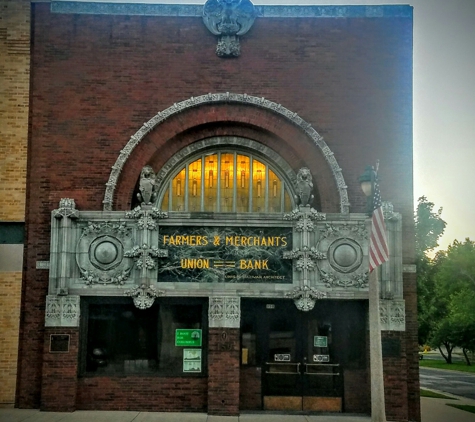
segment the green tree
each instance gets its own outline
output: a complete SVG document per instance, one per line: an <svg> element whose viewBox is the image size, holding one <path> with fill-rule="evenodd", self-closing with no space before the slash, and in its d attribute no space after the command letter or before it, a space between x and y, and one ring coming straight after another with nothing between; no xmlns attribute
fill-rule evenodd
<svg viewBox="0 0 475 422"><path fill-rule="evenodd" d="M435 280L431 313L434 324L430 331L430 341L431 345L438 347L447 362L451 364L451 355L454 347L461 347L468 365L471 365L466 351L475 350L475 243L467 238L464 242L454 241L446 251L437 253L435 260ZM445 347L446 355L442 351L441 346Z"/></svg>
<svg viewBox="0 0 475 422"><path fill-rule="evenodd" d="M426 197L423 196L418 199L418 204L415 217L416 249L416 255L419 257L426 256L427 252L431 251L438 246L438 241L445 229L447 223L441 218L442 208L440 208L435 213L434 208L434 203L428 201Z"/></svg>
<svg viewBox="0 0 475 422"><path fill-rule="evenodd" d="M436 310L434 302L434 293L435 287L434 274L435 270L433 261L426 254L438 246L438 241L444 231L447 223L441 218L442 208L434 212L434 203L428 201L424 195L418 199L418 204L415 215L415 233L418 301L419 329L418 333L419 339L419 344L427 344L431 331L434 325L433 314Z"/></svg>
<svg viewBox="0 0 475 422"><path fill-rule="evenodd" d="M466 361L467 365L472 365L467 351L475 351L475 289L468 288L452 295L449 318L457 346L461 347Z"/></svg>

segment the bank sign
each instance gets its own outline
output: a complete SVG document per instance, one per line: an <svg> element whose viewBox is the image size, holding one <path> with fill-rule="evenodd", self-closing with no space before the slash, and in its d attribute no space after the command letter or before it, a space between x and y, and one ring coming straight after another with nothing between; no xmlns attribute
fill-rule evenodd
<svg viewBox="0 0 475 422"><path fill-rule="evenodd" d="M158 282L189 282L212 283L224 282L231 283L292 283L292 260L283 259L284 251L292 251L292 228L286 227L268 228L212 227L161 226L159 240L160 249L168 249L168 258L158 260Z"/></svg>

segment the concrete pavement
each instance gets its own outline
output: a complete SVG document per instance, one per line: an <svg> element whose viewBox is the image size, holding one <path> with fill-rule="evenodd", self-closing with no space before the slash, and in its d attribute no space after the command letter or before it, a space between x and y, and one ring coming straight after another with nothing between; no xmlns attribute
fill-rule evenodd
<svg viewBox="0 0 475 422"><path fill-rule="evenodd" d="M266 413L245 413L237 417L212 416L202 413L173 413L151 412L121 411L77 411L72 413L42 412L36 410L0 408L0 422L371 422L371 417L347 414L337 415L286 415ZM454 400L426 398L421 398L422 422L475 422L475 414L464 411L447 406L446 403L475 405L475 400L464 399Z"/></svg>

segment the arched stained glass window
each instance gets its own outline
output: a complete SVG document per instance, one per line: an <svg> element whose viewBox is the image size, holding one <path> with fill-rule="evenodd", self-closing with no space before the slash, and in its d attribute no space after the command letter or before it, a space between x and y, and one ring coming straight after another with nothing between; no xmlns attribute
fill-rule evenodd
<svg viewBox="0 0 475 422"><path fill-rule="evenodd" d="M224 151L204 154L184 165L168 183L165 192L161 197L160 210L165 211L243 213L249 212L258 213L279 213L291 211L293 203L286 182L264 160L256 158L250 154Z"/></svg>

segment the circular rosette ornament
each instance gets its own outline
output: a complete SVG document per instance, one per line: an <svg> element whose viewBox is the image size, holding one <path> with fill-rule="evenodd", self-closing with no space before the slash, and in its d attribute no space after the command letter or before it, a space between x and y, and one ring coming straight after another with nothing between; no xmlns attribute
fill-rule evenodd
<svg viewBox="0 0 475 422"><path fill-rule="evenodd" d="M107 222L89 222L87 226L83 228L82 234L78 242L76 254L76 261L79 268L81 278L86 285L90 285L97 284L106 285L110 284L121 285L125 283L129 276L133 263L130 259L125 258L124 250L132 245L131 230L123 223L118 224Z"/></svg>
<svg viewBox="0 0 475 422"><path fill-rule="evenodd" d="M323 237L317 247L319 251L325 253L327 259L317 261L318 271L320 282L329 288L366 288L368 283L368 274L363 263L364 259L363 248L367 246L367 240L364 235L358 236L356 232L359 226L344 225L340 226L336 225L328 225L324 228Z"/></svg>

